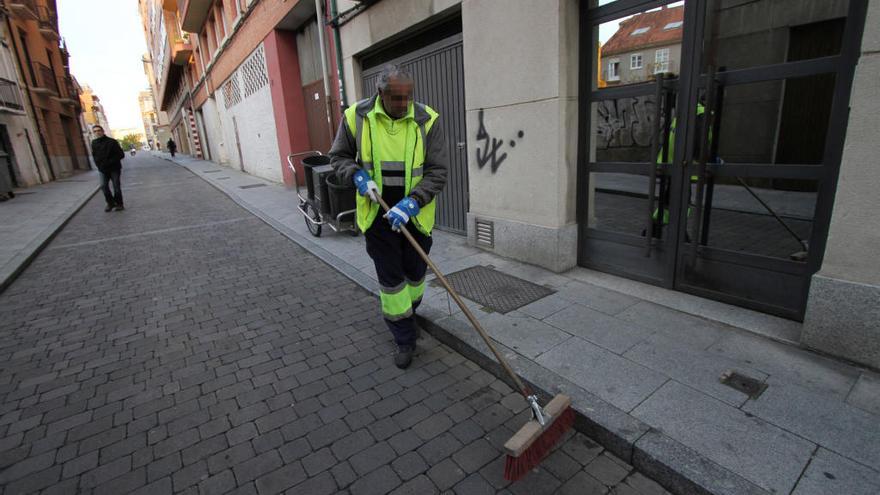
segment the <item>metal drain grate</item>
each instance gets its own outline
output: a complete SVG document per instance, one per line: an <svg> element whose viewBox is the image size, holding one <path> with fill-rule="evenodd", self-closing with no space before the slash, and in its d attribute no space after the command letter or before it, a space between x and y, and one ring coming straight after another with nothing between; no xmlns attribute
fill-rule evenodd
<svg viewBox="0 0 880 495"><path fill-rule="evenodd" d="M217 177L216 180L225 180L229 179L229 177Z"/></svg>
<svg viewBox="0 0 880 495"><path fill-rule="evenodd" d="M209 170L203 171L204 174L215 173L222 172L222 169L216 169L214 170Z"/></svg>
<svg viewBox="0 0 880 495"><path fill-rule="evenodd" d="M720 378L721 383L726 385L747 395L752 399L755 399L761 395L767 387L767 384L755 379L730 370L723 373Z"/></svg>
<svg viewBox="0 0 880 495"><path fill-rule="evenodd" d="M460 295L482 304L487 308L503 314L507 313L556 292L552 289L503 273L486 266L475 266L446 276L447 280ZM431 285L439 285L435 279Z"/></svg>
<svg viewBox="0 0 880 495"><path fill-rule="evenodd" d="M251 184L249 185L239 186L239 188L244 189L248 189L262 187L266 187L266 184Z"/></svg>

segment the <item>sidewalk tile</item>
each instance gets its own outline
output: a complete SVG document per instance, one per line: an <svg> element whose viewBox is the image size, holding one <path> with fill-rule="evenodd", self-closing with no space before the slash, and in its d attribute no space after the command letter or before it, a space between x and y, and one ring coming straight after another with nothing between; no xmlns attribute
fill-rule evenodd
<svg viewBox="0 0 880 495"><path fill-rule="evenodd" d="M591 308L609 315L616 315L628 308L640 302L640 300L632 296L609 290L590 284L578 281L572 281L558 290L557 295L565 299L588 306Z"/></svg>
<svg viewBox="0 0 880 495"><path fill-rule="evenodd" d="M540 356L536 362L579 385L625 411L629 411L640 403L665 382L667 377L576 337L573 337L563 344Z"/></svg>
<svg viewBox="0 0 880 495"><path fill-rule="evenodd" d="M819 495L836 494L859 495L875 495L880 492L880 472L875 471L840 456L823 448L819 448L802 477L795 488L792 495Z"/></svg>
<svg viewBox="0 0 880 495"><path fill-rule="evenodd" d="M866 371L861 375L847 398L846 402L867 412L880 416L880 378L877 374Z"/></svg>
<svg viewBox="0 0 880 495"><path fill-rule="evenodd" d="M763 382L768 375L735 362L705 351L692 349L679 345L673 345L660 339L651 339L637 345L625 353L624 357L664 374L680 382L736 407L740 406L749 398L746 394L720 383L721 375L727 371L733 370Z"/></svg>
<svg viewBox="0 0 880 495"><path fill-rule="evenodd" d="M744 410L833 451L846 454L846 456L880 471L880 417L868 413L839 401L835 397L810 391L804 388L793 385L780 385L772 384L761 396L745 405Z"/></svg>
<svg viewBox="0 0 880 495"><path fill-rule="evenodd" d="M671 380L633 411L633 415L657 428L720 464L737 472L766 489L782 493L790 493L816 445L762 420Z"/></svg>
<svg viewBox="0 0 880 495"><path fill-rule="evenodd" d="M643 341L650 335L652 331L629 322L615 318L576 303L569 303L568 307L545 319L544 322L606 349L617 354L622 354L635 345Z"/></svg>
<svg viewBox="0 0 880 495"><path fill-rule="evenodd" d="M855 368L818 355L809 351L770 341L757 336L730 332L708 350L718 354L747 364L770 375L768 382L792 383L821 392L833 394L843 400L858 377L859 371Z"/></svg>
<svg viewBox="0 0 880 495"><path fill-rule="evenodd" d="M646 328L660 332L676 342L685 343L690 346L705 349L719 340L732 329L717 323L648 302L643 301L626 309L616 316L619 318L640 325Z"/></svg>

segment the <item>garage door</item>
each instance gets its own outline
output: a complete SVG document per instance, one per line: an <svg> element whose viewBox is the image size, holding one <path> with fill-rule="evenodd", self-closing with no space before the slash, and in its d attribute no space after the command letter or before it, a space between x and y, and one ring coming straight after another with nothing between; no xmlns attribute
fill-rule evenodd
<svg viewBox="0 0 880 495"><path fill-rule="evenodd" d="M449 179L446 187L437 200L437 229L462 234L466 234L466 214L468 210L468 185L465 125L465 103L462 40L461 33L443 40L389 61L399 65L413 74L415 81L415 99L430 106L440 113L440 124L445 132L450 159ZM362 74L363 95L373 95L376 90L376 83L384 64L364 70Z"/></svg>

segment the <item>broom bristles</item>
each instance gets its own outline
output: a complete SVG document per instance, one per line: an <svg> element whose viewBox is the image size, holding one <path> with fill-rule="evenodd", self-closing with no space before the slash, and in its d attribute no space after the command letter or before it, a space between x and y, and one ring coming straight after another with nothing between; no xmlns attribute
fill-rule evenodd
<svg viewBox="0 0 880 495"><path fill-rule="evenodd" d="M517 481L529 471L538 465L553 448L563 435L572 427L575 417L574 411L569 407L560 413L532 444L517 457L512 456L508 454L505 463L504 478L509 481Z"/></svg>

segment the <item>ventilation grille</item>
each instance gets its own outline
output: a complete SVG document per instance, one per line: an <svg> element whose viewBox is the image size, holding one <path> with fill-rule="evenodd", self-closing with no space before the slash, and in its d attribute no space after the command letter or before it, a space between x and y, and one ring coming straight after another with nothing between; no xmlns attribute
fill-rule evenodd
<svg viewBox="0 0 880 495"><path fill-rule="evenodd" d="M234 72L223 86L222 91L226 110L241 101L241 97L238 72Z"/></svg>
<svg viewBox="0 0 880 495"><path fill-rule="evenodd" d="M476 245L481 247L494 248L494 224L493 222L480 219L475 219Z"/></svg>
<svg viewBox="0 0 880 495"><path fill-rule="evenodd" d="M236 105L244 99L250 96L268 84L268 76L267 72L263 45L260 45L241 65L229 78L222 87L225 108L229 108Z"/></svg>
<svg viewBox="0 0 880 495"><path fill-rule="evenodd" d="M268 83L268 77L266 69L265 59L263 46L261 44L253 53L248 60L243 63L240 69L241 76L243 80L243 90L245 98L250 96L263 87Z"/></svg>

